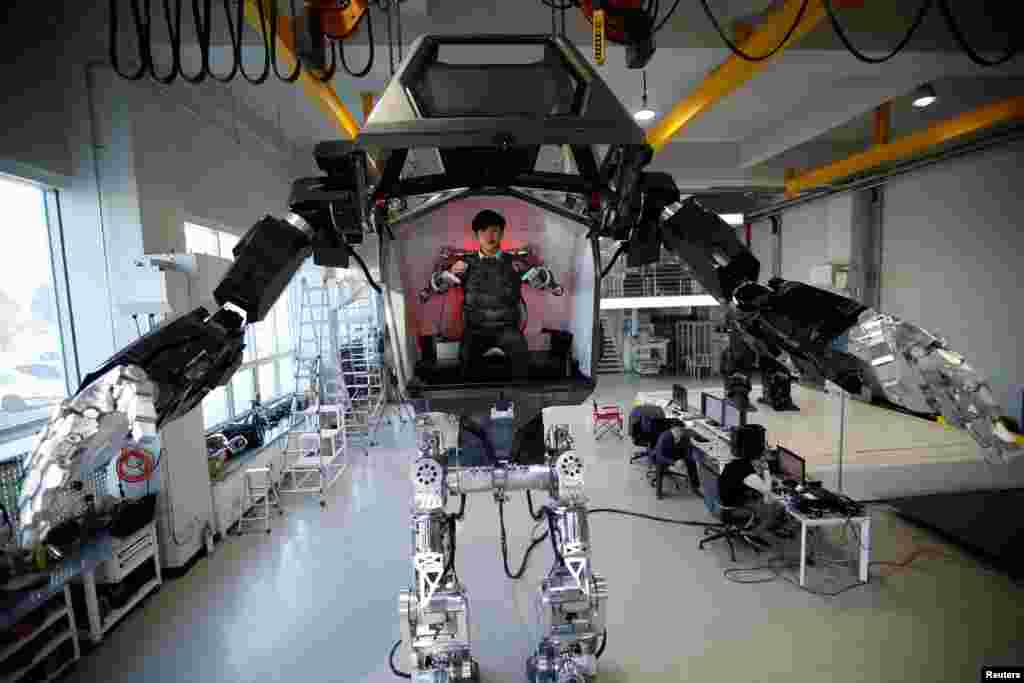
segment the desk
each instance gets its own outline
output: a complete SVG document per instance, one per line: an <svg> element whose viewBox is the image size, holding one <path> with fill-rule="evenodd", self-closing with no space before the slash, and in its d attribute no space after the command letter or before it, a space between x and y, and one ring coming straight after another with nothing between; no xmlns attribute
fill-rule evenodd
<svg viewBox="0 0 1024 683"><path fill-rule="evenodd" d="M799 583L801 587L805 586L806 572L806 540L808 527L815 527L841 526L849 522L859 525L860 546L859 569L859 580L863 583L867 583L870 558L870 517L866 516L850 517L828 515L820 518L806 516L786 505L786 512L793 518L800 522L801 526L800 572Z"/></svg>

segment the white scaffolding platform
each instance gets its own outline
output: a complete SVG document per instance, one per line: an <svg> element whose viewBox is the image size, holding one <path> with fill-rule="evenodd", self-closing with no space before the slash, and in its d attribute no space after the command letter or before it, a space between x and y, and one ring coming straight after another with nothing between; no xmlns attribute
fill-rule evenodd
<svg viewBox="0 0 1024 683"><path fill-rule="evenodd" d="M348 442L346 436L344 410L341 405L329 405L320 405L303 412L304 416L315 423L315 429L304 431L294 429L289 432L284 455L286 464L282 473L279 494L316 494L322 507L326 506L326 495L347 469Z"/></svg>

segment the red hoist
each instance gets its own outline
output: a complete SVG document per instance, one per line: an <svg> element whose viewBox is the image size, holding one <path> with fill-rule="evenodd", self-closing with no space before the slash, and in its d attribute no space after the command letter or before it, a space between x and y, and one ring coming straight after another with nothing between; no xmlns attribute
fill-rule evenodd
<svg viewBox="0 0 1024 683"><path fill-rule="evenodd" d="M624 45L626 49L626 64L629 69L640 69L645 67L653 55L655 49L654 40L654 18L643 6L645 0L582 0L580 8L593 26L593 52L595 62L599 65L605 64L607 42Z"/></svg>

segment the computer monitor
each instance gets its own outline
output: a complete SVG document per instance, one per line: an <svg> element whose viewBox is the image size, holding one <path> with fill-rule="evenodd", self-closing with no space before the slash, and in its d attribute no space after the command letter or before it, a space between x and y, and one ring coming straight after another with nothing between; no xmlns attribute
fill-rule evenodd
<svg viewBox="0 0 1024 683"><path fill-rule="evenodd" d="M778 469L783 479L795 481L801 485L805 484L805 460L801 457L786 448L779 446L777 450L778 452Z"/></svg>
<svg viewBox="0 0 1024 683"><path fill-rule="evenodd" d="M706 392L702 392L701 401L701 413L708 419L712 420L718 424L722 424L723 420L723 400Z"/></svg>
<svg viewBox="0 0 1024 683"><path fill-rule="evenodd" d="M723 427L727 429L740 427L746 424L746 411L739 408L729 400L724 400L723 417L722 423Z"/></svg>
<svg viewBox="0 0 1024 683"><path fill-rule="evenodd" d="M687 391L685 387L677 384L673 384L673 400L680 410L685 412L689 410L688 403Z"/></svg>

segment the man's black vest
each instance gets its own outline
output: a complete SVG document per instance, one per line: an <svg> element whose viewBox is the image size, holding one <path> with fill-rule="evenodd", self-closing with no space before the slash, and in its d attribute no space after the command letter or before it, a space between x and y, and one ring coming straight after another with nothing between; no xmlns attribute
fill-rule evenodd
<svg viewBox="0 0 1024 683"><path fill-rule="evenodd" d="M520 303L521 275L514 270L512 257L504 253L498 258L481 258L479 254L465 256L468 269L463 278L464 300L464 317L467 330L495 330L510 327L518 329L520 325Z"/></svg>

